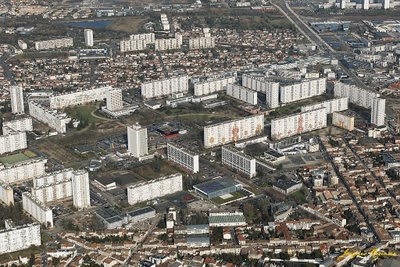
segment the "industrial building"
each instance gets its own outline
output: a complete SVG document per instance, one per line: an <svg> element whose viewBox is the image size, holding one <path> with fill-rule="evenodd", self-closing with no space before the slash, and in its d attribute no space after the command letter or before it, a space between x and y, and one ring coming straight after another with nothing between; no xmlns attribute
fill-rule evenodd
<svg viewBox="0 0 400 267"><path fill-rule="evenodd" d="M210 78L206 80L201 80L194 82L193 83L194 91L194 95L197 96L207 95L212 94L216 92L223 91L225 90L228 84L232 84L236 82L236 76L232 75L226 75L228 76L220 77L216 77Z"/></svg>
<svg viewBox="0 0 400 267"><path fill-rule="evenodd" d="M11 86L10 88L11 108L13 114L23 114L24 112L24 107L23 88L20 86Z"/></svg>
<svg viewBox="0 0 400 267"><path fill-rule="evenodd" d="M145 99L159 97L166 96L178 93L188 93L188 83L189 77L186 75L178 76L161 80L157 80L153 81L145 82L141 84L141 93L143 98Z"/></svg>
<svg viewBox="0 0 400 267"><path fill-rule="evenodd" d="M251 178L255 176L256 176L256 159L251 157L236 149L232 147L222 147L222 164L223 164L230 167L231 168L240 172Z"/></svg>
<svg viewBox="0 0 400 267"><path fill-rule="evenodd" d="M271 122L271 139L277 140L288 137L320 129L327 127L327 117L326 108L322 108L314 110L298 113L299 114L289 115L281 118L273 119Z"/></svg>
<svg viewBox="0 0 400 267"><path fill-rule="evenodd" d="M183 167L188 170L192 173L198 173L199 171L199 155L192 152L185 148L169 143L167 145L167 154L168 160L169 160Z"/></svg>
<svg viewBox="0 0 400 267"><path fill-rule="evenodd" d="M227 95L244 102L253 105L257 105L258 101L257 94L257 92L242 86L237 85L233 84L228 84L226 88L226 93Z"/></svg>
<svg viewBox="0 0 400 267"><path fill-rule="evenodd" d="M128 202L130 205L134 205L137 203L155 199L170 194L183 190L183 185L182 176L179 172L171 175L162 177L157 179L136 184L132 185L127 188Z"/></svg>
<svg viewBox="0 0 400 267"><path fill-rule="evenodd" d="M134 223L152 218L156 216L156 210L150 207L146 207L138 209L137 209L127 213L126 215L127 217L127 221L130 223Z"/></svg>
<svg viewBox="0 0 400 267"><path fill-rule="evenodd" d="M371 111L371 123L377 126L381 126L385 125L385 113L386 115L385 108L386 100L382 98L374 98L372 102Z"/></svg>
<svg viewBox="0 0 400 267"><path fill-rule="evenodd" d="M35 44L35 49L38 50L47 50L51 49L64 48L71 47L74 45L73 40L73 38L59 38L61 39L56 39L41 41L36 41Z"/></svg>
<svg viewBox="0 0 400 267"><path fill-rule="evenodd" d="M51 228L53 227L53 215L52 210L33 196L28 192L24 192L23 194L22 192L22 202L24 211L31 215L34 219L38 221L39 223Z"/></svg>
<svg viewBox="0 0 400 267"><path fill-rule="evenodd" d="M67 125L71 120L72 119L68 117L66 113L61 113L56 110L49 109L48 107L37 102L31 101L28 102L29 108L29 113L32 117L41 122L47 125L59 133L66 133L67 131Z"/></svg>
<svg viewBox="0 0 400 267"><path fill-rule="evenodd" d="M243 189L242 185L234 180L227 178L218 178L214 179L210 180L212 181L207 181L193 186L194 191L208 199L212 199L214 198L223 196L232 193L239 191Z"/></svg>
<svg viewBox="0 0 400 267"><path fill-rule="evenodd" d="M334 82L334 96L337 97L348 97L349 102L354 104L368 109L372 107L372 103L374 98L378 98L380 96L378 93L357 87L353 85L346 84L341 82Z"/></svg>
<svg viewBox="0 0 400 267"><path fill-rule="evenodd" d="M246 87L258 92L264 93L266 96L266 103L269 108L275 108L279 107L279 94L280 86L279 82L273 81L268 80L263 77L254 76L250 75L243 75L242 78L242 86Z"/></svg>
<svg viewBox="0 0 400 267"><path fill-rule="evenodd" d="M16 252L22 250L28 249L32 246L41 246L41 236L40 225L36 223L17 226L10 220L5 220L5 228L0 230L0 255L8 253Z"/></svg>
<svg viewBox="0 0 400 267"><path fill-rule="evenodd" d="M315 104L313 104L306 106L302 106L301 108L301 112L304 112L313 110L321 108L326 108L326 112L327 114L331 114L335 112L343 111L348 109L348 98L346 97L340 97L342 98L337 98L330 100L329 100Z"/></svg>
<svg viewBox="0 0 400 267"><path fill-rule="evenodd" d="M135 125L129 126L127 128L128 150L128 151L132 156L140 159L140 158L145 156L148 155L148 142L147 129L148 128L140 126L137 122Z"/></svg>
<svg viewBox="0 0 400 267"><path fill-rule="evenodd" d="M288 85L281 85L279 90L280 92L280 103L288 103L297 101L305 99L324 94L326 91L326 78L318 78L320 79L306 80L301 82Z"/></svg>
<svg viewBox="0 0 400 267"><path fill-rule="evenodd" d="M204 147L209 148L234 142L256 136L262 133L264 129L264 115L256 115L252 116L211 125L204 127Z"/></svg>
<svg viewBox="0 0 400 267"><path fill-rule="evenodd" d="M7 165L0 165L0 180L8 184L17 183L23 181L29 180L42 175L45 174L45 164L47 163L47 159L41 158L34 159L30 159L13 164Z"/></svg>

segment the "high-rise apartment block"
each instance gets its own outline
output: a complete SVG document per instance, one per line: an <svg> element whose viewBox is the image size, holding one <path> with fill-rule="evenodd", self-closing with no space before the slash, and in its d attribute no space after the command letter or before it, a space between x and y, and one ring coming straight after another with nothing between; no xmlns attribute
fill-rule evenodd
<svg viewBox="0 0 400 267"><path fill-rule="evenodd" d="M385 99L379 98L374 98L372 102L371 113L371 123L377 126L381 126L385 125L385 103L386 103Z"/></svg>
<svg viewBox="0 0 400 267"><path fill-rule="evenodd" d="M38 50L45 50L61 48L71 47L74 45L73 42L73 38L61 38L59 39L55 39L43 41L39 41L35 42L35 49Z"/></svg>
<svg viewBox="0 0 400 267"><path fill-rule="evenodd" d="M343 111L348 109L348 98L346 97L340 97L342 98L337 98L314 104L313 104L306 106L302 106L301 108L301 112L303 112L317 109L322 108L326 108L327 114L331 114L334 112Z"/></svg>
<svg viewBox="0 0 400 267"><path fill-rule="evenodd" d="M24 211L31 215L34 218L41 224L45 225L47 227L53 227L53 215L52 210L39 200L33 196L28 192L24 192L23 194L22 192L22 202Z"/></svg>
<svg viewBox="0 0 400 267"><path fill-rule="evenodd" d="M188 83L189 77L186 75L183 75L170 78L159 80L145 82L141 84L141 91L142 97L146 99L171 95L177 93L188 93Z"/></svg>
<svg viewBox="0 0 400 267"><path fill-rule="evenodd" d="M85 45L91 47L94 45L93 30L89 29L85 29L84 32Z"/></svg>
<svg viewBox="0 0 400 267"><path fill-rule="evenodd" d="M371 108L373 99L379 97L379 93L378 93L357 87L353 85L346 84L341 82L335 82L334 85L334 96L337 97L348 97L349 102L365 108Z"/></svg>
<svg viewBox="0 0 400 267"><path fill-rule="evenodd" d="M137 158L140 158L148 154L148 145L147 128L140 126L137 122L137 124L127 127L128 150L128 152L133 156Z"/></svg>
<svg viewBox="0 0 400 267"><path fill-rule="evenodd" d="M0 201L7 205L7 206L14 205L14 201L13 188L6 183L0 180Z"/></svg>
<svg viewBox="0 0 400 267"><path fill-rule="evenodd" d="M232 147L222 147L222 164L223 164L242 173L251 178L255 176L256 174L256 159L253 158L236 149Z"/></svg>
<svg viewBox="0 0 400 267"><path fill-rule="evenodd" d="M82 209L87 208L91 206L90 199L89 176L88 172L84 170L75 170L73 173L72 180L72 184L73 204L75 208Z"/></svg>
<svg viewBox="0 0 400 267"><path fill-rule="evenodd" d="M5 220L5 229L0 230L0 255L14 252L27 249L33 246L41 246L41 236L40 225L36 223L32 224L28 224L19 226L15 226L14 223L9 220Z"/></svg>
<svg viewBox="0 0 400 267"><path fill-rule="evenodd" d="M226 75L228 76L211 78L204 80L198 81L193 83L194 90L194 94L195 96L199 96L206 95L225 90L228 84L232 84L236 82L236 76L232 75Z"/></svg>
<svg viewBox="0 0 400 267"><path fill-rule="evenodd" d="M153 180L135 184L130 186L127 188L128 202L130 205L134 205L137 203L154 199L170 194L172 194L183 190L182 174L177 173L167 176L163 177Z"/></svg>
<svg viewBox="0 0 400 267"><path fill-rule="evenodd" d="M106 99L106 104L107 110L113 111L117 111L123 109L123 105L122 90L120 89L115 89L107 92Z"/></svg>
<svg viewBox="0 0 400 267"><path fill-rule="evenodd" d="M47 163L47 159L41 158L37 158L35 159L31 159L13 164L5 165L0 165L0 180L1 180L8 184L16 183L28 180L37 177L41 176L45 174L45 164Z"/></svg>
<svg viewBox="0 0 400 267"><path fill-rule="evenodd" d="M16 131L8 127L3 127L3 133L5 132L8 134L4 135L0 135L0 154L8 153L11 152L27 148L27 137L26 132L22 132Z"/></svg>
<svg viewBox="0 0 400 267"><path fill-rule="evenodd" d="M15 131L24 132L29 131L33 131L33 129L32 118L27 116L17 116L19 117L10 120L4 119L3 123L3 127L9 128ZM5 134L4 131L3 134Z"/></svg>
<svg viewBox="0 0 400 267"><path fill-rule="evenodd" d="M56 110L52 109L50 109L46 106L34 101L30 101L28 102L29 110L29 114L34 118L43 123L48 125L51 128L55 130L59 133L66 133L67 131L67 125L71 120L72 119L68 117L66 113L62 113Z"/></svg>
<svg viewBox="0 0 400 267"><path fill-rule="evenodd" d="M257 105L258 101L257 94L257 92L242 86L237 85L233 84L228 84L226 90L227 95L228 95L238 100L242 101L251 105Z"/></svg>
<svg viewBox="0 0 400 267"><path fill-rule="evenodd" d="M10 89L11 105L12 113L15 114L23 114L24 112L24 103L23 92L23 88L19 86L11 86Z"/></svg>
<svg viewBox="0 0 400 267"><path fill-rule="evenodd" d="M279 107L279 93L280 86L279 82L272 81L268 80L263 77L260 77L248 75L243 75L242 78L242 86L246 87L258 92L264 93L266 96L266 103L269 108L275 108Z"/></svg>
<svg viewBox="0 0 400 267"><path fill-rule="evenodd" d="M168 160L172 161L188 170L193 173L195 173L199 172L199 155L192 152L182 147L169 143L167 145L167 152Z"/></svg>

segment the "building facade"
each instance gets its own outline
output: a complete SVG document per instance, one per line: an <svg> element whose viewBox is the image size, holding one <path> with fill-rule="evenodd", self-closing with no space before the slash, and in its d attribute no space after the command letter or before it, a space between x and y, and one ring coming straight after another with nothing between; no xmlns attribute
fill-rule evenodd
<svg viewBox="0 0 400 267"><path fill-rule="evenodd" d="M349 131L353 131L355 129L354 124L355 124L354 115L350 113L338 112L334 112L332 118L332 124L335 126L345 129Z"/></svg>
<svg viewBox="0 0 400 267"><path fill-rule="evenodd" d="M22 192L22 202L24 211L31 215L31 216L41 224L51 228L53 227L53 215L52 210L33 196L28 192L24 192L23 194Z"/></svg>
<svg viewBox="0 0 400 267"><path fill-rule="evenodd" d="M24 112L24 107L23 88L20 86L11 86L10 89L11 105L11 109L13 114L23 114Z"/></svg>
<svg viewBox="0 0 400 267"><path fill-rule="evenodd" d="M386 100L382 98L374 98L372 102L371 113L371 123L377 126L381 126L385 125L385 106Z"/></svg>
<svg viewBox="0 0 400 267"><path fill-rule="evenodd" d="M242 76L242 86L246 87L258 92L264 93L266 96L266 105L270 108L275 108L279 107L279 90L280 86L279 82L271 81L267 80L263 77L254 76L246 74Z"/></svg>
<svg viewBox="0 0 400 267"><path fill-rule="evenodd" d="M193 83L194 91L194 95L197 96L207 95L212 94L216 92L223 91L225 90L227 85L236 82L236 76L225 76L227 77L222 77L212 78L205 81L200 81Z"/></svg>
<svg viewBox="0 0 400 267"><path fill-rule="evenodd" d="M35 49L38 50L47 50L51 49L64 48L71 47L74 45L73 40L73 38L62 38L58 39L54 39L50 40L40 41L35 42Z"/></svg>
<svg viewBox="0 0 400 267"><path fill-rule="evenodd" d="M97 101L101 101L106 99L108 90L109 91L114 89L110 86L101 87L92 89L76 91L71 93L67 93L54 95L49 98L50 102L50 109L60 109L65 108L71 106L81 105Z"/></svg>
<svg viewBox="0 0 400 267"><path fill-rule="evenodd" d="M182 175L178 173L162 177L157 179L145 182L132 185L127 188L128 202L131 206L137 203L154 199L183 190L183 186Z"/></svg>
<svg viewBox="0 0 400 267"><path fill-rule="evenodd" d="M48 159L38 158L36 159L31 159L14 164L4 166L0 166L0 180L8 184L18 183L19 182L28 180L45 174L45 165Z"/></svg>
<svg viewBox="0 0 400 267"><path fill-rule="evenodd" d="M153 81L145 82L141 84L141 93L143 98L146 99L159 97L171 95L177 93L188 93L188 83L189 77L186 75L178 76L161 80L157 80Z"/></svg>
<svg viewBox="0 0 400 267"><path fill-rule="evenodd" d="M6 206L14 205L14 201L13 188L6 183L5 183L2 181L0 181L0 199Z"/></svg>
<svg viewBox="0 0 400 267"><path fill-rule="evenodd" d="M24 132L29 131L33 131L33 129L32 118L23 116L25 117L18 117L14 119L10 120L4 120L3 125L3 127L7 127L12 129L15 131Z"/></svg>
<svg viewBox="0 0 400 267"><path fill-rule="evenodd" d="M315 79L289 85L280 86L280 99L281 103L288 103L297 101L305 99L324 94L326 91L326 78L318 78L320 79Z"/></svg>
<svg viewBox="0 0 400 267"><path fill-rule="evenodd" d="M3 127L3 131L7 132L7 135L1 135L0 138L0 154L3 154L23 149L27 148L27 139L26 132L23 132L15 131L12 129L7 127Z"/></svg>
<svg viewBox="0 0 400 267"><path fill-rule="evenodd" d="M372 103L373 99L378 97L380 96L378 93L357 87L353 85L346 84L341 82L335 82L334 85L334 96L337 97L348 97L349 102L354 104L368 109L372 107Z"/></svg>
<svg viewBox="0 0 400 267"><path fill-rule="evenodd" d="M228 84L226 88L226 93L227 95L232 97L243 102L253 105L257 105L258 101L257 94L257 92L242 86L237 85L233 84Z"/></svg>
<svg viewBox="0 0 400 267"><path fill-rule="evenodd" d="M327 117L326 108L322 108L314 110L308 111L275 119L271 120L271 139L277 140L288 137L301 134L323 128L327 127Z"/></svg>
<svg viewBox="0 0 400 267"><path fill-rule="evenodd" d="M30 248L32 246L41 246L41 236L40 225L35 223L33 224L29 224L18 226L11 225L7 221L5 229L0 230L0 255L14 252Z"/></svg>
<svg viewBox="0 0 400 267"><path fill-rule="evenodd" d="M90 196L89 175L87 171L83 170L74 170L76 171L73 171L72 181L71 179L72 184L73 206L79 209L83 209L87 208L91 206L90 200Z"/></svg>
<svg viewBox="0 0 400 267"><path fill-rule="evenodd" d="M321 108L326 108L327 114L331 114L335 112L343 111L348 109L348 98L346 97L340 97L342 98L338 98L330 100L329 100L315 104L310 105L301 107L301 112L309 111Z"/></svg>
<svg viewBox="0 0 400 267"><path fill-rule="evenodd" d="M56 110L54 110L50 109L45 106L40 104L40 103L32 101L28 101L29 109L29 113L32 117L45 124L59 133L66 133L67 131L67 125L71 120L72 119L68 117L66 113L61 113Z"/></svg>
<svg viewBox="0 0 400 267"><path fill-rule="evenodd" d="M111 90L107 92L106 102L106 106L108 110L113 111L117 111L123 109L123 105L122 90L120 89L114 89L116 90Z"/></svg>
<svg viewBox="0 0 400 267"><path fill-rule="evenodd" d="M251 116L211 125L204 127L204 147L209 148L234 142L256 136L262 133L264 129L264 115L254 115L256 116Z"/></svg>
<svg viewBox="0 0 400 267"><path fill-rule="evenodd" d="M128 150L128 152L133 156L137 158L139 158L148 154L148 143L147 128L140 126L137 122L137 124L130 126L127 127Z"/></svg>
<svg viewBox="0 0 400 267"><path fill-rule="evenodd" d="M85 29L84 32L85 45L91 47L94 45L93 30L89 29Z"/></svg>
<svg viewBox="0 0 400 267"><path fill-rule="evenodd" d="M227 166L244 174L250 178L256 176L256 159L255 159L232 147L224 147L226 146L222 147L222 164Z"/></svg>
<svg viewBox="0 0 400 267"><path fill-rule="evenodd" d="M170 143L168 143L167 146L167 152L168 160L169 160L183 167L193 173L195 173L199 172L199 155L192 152L186 149Z"/></svg>

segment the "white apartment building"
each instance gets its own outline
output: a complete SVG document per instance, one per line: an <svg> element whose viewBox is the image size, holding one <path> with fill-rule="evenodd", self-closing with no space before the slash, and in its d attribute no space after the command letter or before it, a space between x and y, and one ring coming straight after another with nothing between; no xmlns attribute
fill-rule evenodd
<svg viewBox="0 0 400 267"><path fill-rule="evenodd" d="M29 47L28 46L26 42L20 39L19 39L17 43L19 44L17 45L21 48L19 49L25 50Z"/></svg>
<svg viewBox="0 0 400 267"><path fill-rule="evenodd" d="M162 197L183 190L183 185L182 176L179 172L171 175L162 177L157 179L136 184L132 185L127 188L128 202L130 205L134 205L137 203L146 201Z"/></svg>
<svg viewBox="0 0 400 267"><path fill-rule="evenodd" d="M45 173L42 175L38 176L33 179L33 188L37 188L54 184L67 180L71 181L74 171L72 168L67 168L69 169L65 169L49 173Z"/></svg>
<svg viewBox="0 0 400 267"><path fill-rule="evenodd" d="M56 39L41 41L36 41L35 44L35 49L38 50L45 50L61 48L71 47L74 45L73 42L73 38L59 38L61 39Z"/></svg>
<svg viewBox="0 0 400 267"><path fill-rule="evenodd" d="M68 117L66 113L61 113L56 110L47 108L46 106L40 104L40 103L32 101L28 101L29 109L29 113L32 117L41 122L47 125L51 128L55 130L60 133L66 133L67 131L67 125L71 120L72 119Z"/></svg>
<svg viewBox="0 0 400 267"><path fill-rule="evenodd" d="M286 116L281 118L273 119L271 122L271 139L277 140L288 137L301 134L323 128L327 127L327 114L325 108L321 108L315 110L303 112L297 114Z"/></svg>
<svg viewBox="0 0 400 267"><path fill-rule="evenodd" d="M193 173L198 173L199 171L199 155L194 153L190 151L185 148L169 143L167 145L167 152L168 160L169 160L183 167Z"/></svg>
<svg viewBox="0 0 400 267"><path fill-rule="evenodd" d="M251 157L236 149L232 147L224 147L226 146L222 147L222 164L223 164L229 167L242 173L251 178L255 176L256 176L256 159Z"/></svg>
<svg viewBox="0 0 400 267"><path fill-rule="evenodd" d="M181 49L181 48L183 41L182 36L176 33L175 38L160 39L156 39L155 42L155 50L157 51L174 50Z"/></svg>
<svg viewBox="0 0 400 267"><path fill-rule="evenodd" d="M263 93L266 95L266 103L269 108L275 108L279 107L279 92L280 86L279 82L271 81L267 80L263 77L260 77L248 75L243 75L242 78L242 86L248 88L249 88L255 91Z"/></svg>
<svg viewBox="0 0 400 267"><path fill-rule="evenodd" d="M321 78L305 81L299 83L288 85L280 86L280 99L281 103L288 103L297 101L305 99L324 94L326 91L326 78Z"/></svg>
<svg viewBox="0 0 400 267"><path fill-rule="evenodd" d="M89 176L88 172L84 170L76 170L73 172L72 183L73 203L74 207L78 208L79 209L84 209L90 207L91 203L90 202L90 195Z"/></svg>
<svg viewBox="0 0 400 267"><path fill-rule="evenodd" d="M62 94L54 95L49 98L50 102L50 109L60 109L65 108L71 106L81 105L97 101L101 101L105 99L108 91L112 90L114 89L110 86L101 87L92 89L76 91L71 93L66 93Z"/></svg>
<svg viewBox="0 0 400 267"><path fill-rule="evenodd" d="M329 100L315 104L310 105L301 107L301 112L309 111L321 108L326 108L327 114L331 114L335 112L347 110L348 108L348 99L347 97L343 97L341 98L337 98L330 100Z"/></svg>
<svg viewBox="0 0 400 267"><path fill-rule="evenodd" d="M155 34L153 33L144 33L142 34L136 34L130 35L129 39L132 40L143 40L150 44L154 44L155 40Z"/></svg>
<svg viewBox="0 0 400 267"><path fill-rule="evenodd" d="M333 5L337 7L337 8L346 9L362 9L366 10L373 9L387 9L394 8L400 6L400 1L392 0L380 0L376 1L366 0L359 1L355 0L339 0L337 1L333 1Z"/></svg>
<svg viewBox="0 0 400 267"><path fill-rule="evenodd" d="M20 86L11 86L10 89L11 105L12 113L15 114L23 114L24 112L24 107L23 88Z"/></svg>
<svg viewBox="0 0 400 267"><path fill-rule="evenodd" d="M3 127L3 132L7 132L7 135L4 135L0 136L0 154L3 154L23 149L27 148L27 139L26 132L19 132L7 127Z"/></svg>
<svg viewBox="0 0 400 267"><path fill-rule="evenodd" d="M128 39L126 40L121 40L120 43L120 51L122 52L141 51L145 50L147 47L148 43L146 40L142 39L137 40L135 39Z"/></svg>
<svg viewBox="0 0 400 267"><path fill-rule="evenodd" d="M22 192L22 202L24 211L28 213L29 214L41 224L51 228L53 227L53 215L52 210L33 196L28 192L24 192L23 194Z"/></svg>
<svg viewBox="0 0 400 267"><path fill-rule="evenodd" d="M141 93L143 98L145 99L166 96L171 95L177 93L188 93L188 83L189 77L186 75L183 75L170 78L160 80L156 80L145 82L141 84Z"/></svg>
<svg viewBox="0 0 400 267"><path fill-rule="evenodd" d="M353 131L355 128L354 126L355 122L354 115L352 114L340 112L334 112L332 118L332 124L335 126L345 129L349 131Z"/></svg>
<svg viewBox="0 0 400 267"><path fill-rule="evenodd" d="M334 85L334 96L337 97L348 97L349 102L365 108L370 108L372 107L372 103L374 98L378 98L380 96L378 93L357 87L353 85L346 84L341 82L335 82Z"/></svg>
<svg viewBox="0 0 400 267"><path fill-rule="evenodd" d="M0 180L0 199L6 206L14 205L14 201L13 188L6 183Z"/></svg>
<svg viewBox="0 0 400 267"><path fill-rule="evenodd" d="M72 197L72 186L71 179L65 179L67 180L57 182L52 184L48 184L38 187L32 187L31 190L31 195L43 203L47 204L47 203L65 199Z"/></svg>
<svg viewBox="0 0 400 267"><path fill-rule="evenodd" d="M371 113L371 123L377 126L381 126L385 125L385 106L386 100L381 98L374 98L372 102Z"/></svg>
<svg viewBox="0 0 400 267"><path fill-rule="evenodd" d="M106 101L106 108L111 111L117 111L123 109L123 105L122 90L120 89L115 89L107 92Z"/></svg>
<svg viewBox="0 0 400 267"><path fill-rule="evenodd" d="M45 164L47 163L47 159L41 158L37 158L35 159L31 159L10 165L0 165L0 180L8 184L18 183L19 182L28 180L37 177L42 176L45 172Z"/></svg>
<svg viewBox="0 0 400 267"><path fill-rule="evenodd" d="M204 127L204 147L209 148L234 142L256 136L262 133L264 129L264 114L260 115L256 115L243 118L220 123L211 125Z"/></svg>
<svg viewBox="0 0 400 267"><path fill-rule="evenodd" d="M6 228L1 230L0 231L0 255L14 252L27 249L33 246L41 246L41 236L40 225L35 223L33 224L28 224L19 226L15 226L12 222L6 221Z"/></svg>
<svg viewBox="0 0 400 267"><path fill-rule="evenodd" d="M198 37L196 38L189 38L189 44L188 42L189 48L190 50L201 49L207 49L214 48L215 46L215 37Z"/></svg>
<svg viewBox="0 0 400 267"><path fill-rule="evenodd" d="M201 81L193 83L194 91L194 95L197 96L212 94L216 92L223 91L225 90L228 84L232 84L236 82L236 76L225 76L227 77L222 77L212 78L205 81Z"/></svg>
<svg viewBox="0 0 400 267"><path fill-rule="evenodd" d="M6 127L14 130L15 131L24 132L29 131L33 131L33 129L32 118L23 116L24 117L19 117L9 120L4 120L3 125L3 127Z"/></svg>
<svg viewBox="0 0 400 267"><path fill-rule="evenodd" d="M237 85L233 84L228 84L226 88L226 94L236 99L252 105L257 105L258 101L257 94L257 92L242 86Z"/></svg>
<svg viewBox="0 0 400 267"><path fill-rule="evenodd" d="M127 128L128 150L128 151L132 156L136 158L140 158L148 154L148 142L147 129L148 128L140 126L137 122L135 125L129 126Z"/></svg>
<svg viewBox="0 0 400 267"><path fill-rule="evenodd" d="M85 45L91 47L93 47L94 43L93 32L93 30L89 29L85 29L84 32Z"/></svg>
<svg viewBox="0 0 400 267"><path fill-rule="evenodd" d="M160 17L162 29L164 31L170 31L170 26L167 15L165 14L161 14Z"/></svg>

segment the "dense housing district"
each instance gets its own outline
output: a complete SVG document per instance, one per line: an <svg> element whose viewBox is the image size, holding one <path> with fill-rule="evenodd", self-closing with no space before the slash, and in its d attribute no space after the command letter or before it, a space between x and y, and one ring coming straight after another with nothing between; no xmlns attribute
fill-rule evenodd
<svg viewBox="0 0 400 267"><path fill-rule="evenodd" d="M157 2L94 0L86 1L0 0L0 266L175 266L357 266L400 266L400 103L398 99L400 84L400 2L396 0L284 1L177 1Z"/></svg>

